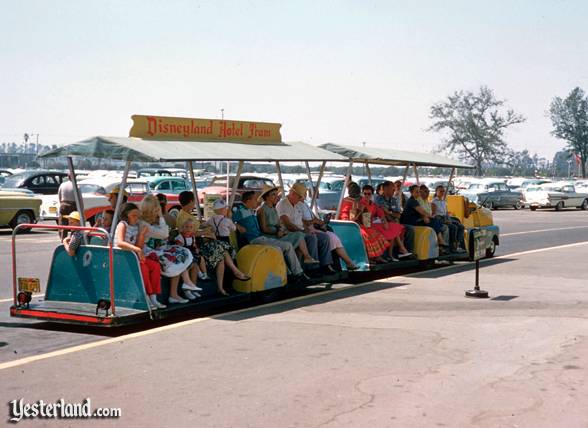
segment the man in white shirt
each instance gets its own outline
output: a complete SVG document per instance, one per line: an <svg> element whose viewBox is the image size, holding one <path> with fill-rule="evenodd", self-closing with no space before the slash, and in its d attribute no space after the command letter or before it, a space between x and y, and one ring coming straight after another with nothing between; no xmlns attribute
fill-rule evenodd
<svg viewBox="0 0 588 428"><path fill-rule="evenodd" d="M305 239L309 253L313 258L319 260L321 267L325 273L333 273L335 269L331 268L332 260L329 243L329 238L327 234L312 228L306 228L304 222L305 212L304 201L306 194L306 187L301 183L296 183L291 188L286 198L284 198L275 206L281 221L288 230L294 232L301 231L305 233Z"/></svg>
<svg viewBox="0 0 588 428"><path fill-rule="evenodd" d="M58 225L66 226L69 224L67 216L77 210L74 191L73 183L70 175L68 175L69 179L61 183L58 190L59 210ZM60 230L59 234L62 241L68 234L66 230Z"/></svg>

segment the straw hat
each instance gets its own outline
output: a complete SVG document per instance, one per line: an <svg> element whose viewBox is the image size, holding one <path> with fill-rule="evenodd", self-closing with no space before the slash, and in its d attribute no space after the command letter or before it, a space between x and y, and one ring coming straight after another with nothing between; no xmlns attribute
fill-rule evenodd
<svg viewBox="0 0 588 428"><path fill-rule="evenodd" d="M73 211L68 215L64 216L64 218L69 219L73 219L79 221L81 221L81 217L79 212L77 211Z"/></svg>
<svg viewBox="0 0 588 428"><path fill-rule="evenodd" d="M304 198L306 197L307 189L305 185L301 183L295 183L295 184L291 186L290 190L295 192L297 194L302 198Z"/></svg>
<svg viewBox="0 0 588 428"><path fill-rule="evenodd" d="M262 188L261 192L258 198L259 203L260 202L263 200L263 196L270 192L274 190L279 190L278 187L274 186L269 186L271 185L264 184Z"/></svg>
<svg viewBox="0 0 588 428"><path fill-rule="evenodd" d="M114 194L118 195L120 192L120 186L116 186L107 194ZM123 196L129 197L129 193L125 190L123 190Z"/></svg>

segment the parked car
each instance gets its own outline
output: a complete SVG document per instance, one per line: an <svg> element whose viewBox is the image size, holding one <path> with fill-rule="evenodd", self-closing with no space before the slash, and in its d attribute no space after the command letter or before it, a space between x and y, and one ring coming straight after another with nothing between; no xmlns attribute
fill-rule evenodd
<svg viewBox="0 0 588 428"><path fill-rule="evenodd" d="M558 182L540 185L537 191L527 193L527 201L531 210L534 211L540 208L554 208L558 211L567 208L579 208L583 210L588 209L588 193L579 193L571 182Z"/></svg>
<svg viewBox="0 0 588 428"><path fill-rule="evenodd" d="M467 190L463 190L458 193L469 198L469 200L489 209L493 209L511 207L518 210L524 207L522 200L522 193L513 191L509 188L503 180L497 181L493 179L485 179L471 183Z"/></svg>
<svg viewBox="0 0 588 428"><path fill-rule="evenodd" d="M275 186L272 180L268 178L256 176L247 175L239 177L239 180L235 197L235 201L240 201L241 195L246 191L260 192L264 185ZM221 197L226 198L227 194L227 181L226 176L215 176L208 186L199 191L200 202L202 203L204 199L202 194L214 194L221 195ZM228 186L229 188L229 193L233 185L235 177L230 177Z"/></svg>
<svg viewBox="0 0 588 428"><path fill-rule="evenodd" d="M0 185L1 187L5 180L5 179L13 174L11 171L2 169L1 171L0 169Z"/></svg>
<svg viewBox="0 0 588 428"><path fill-rule="evenodd" d="M3 189L22 188L31 190L35 193L49 195L56 194L61 183L68 179L68 174L63 172L55 171L49 171L34 170L30 171L25 171L6 177L2 187Z"/></svg>
<svg viewBox="0 0 588 428"><path fill-rule="evenodd" d="M15 192L11 191L0 190L0 226L8 226L13 229L20 224L32 224L36 223L39 217L41 199L33 194L29 194L18 191ZM31 229L23 229L25 232Z"/></svg>
<svg viewBox="0 0 588 428"><path fill-rule="evenodd" d="M98 213L110 208L110 204L106 196L106 191L101 185L90 183L83 181L78 183L79 190L82 196L84 208L84 215L85 219L90 220ZM57 220L59 215L59 201L57 195L41 195L42 202L39 216L40 220Z"/></svg>

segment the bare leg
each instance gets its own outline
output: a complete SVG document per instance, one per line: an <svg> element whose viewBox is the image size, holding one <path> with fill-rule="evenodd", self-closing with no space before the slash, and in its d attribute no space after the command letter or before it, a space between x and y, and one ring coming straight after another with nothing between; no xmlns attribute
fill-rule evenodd
<svg viewBox="0 0 588 428"><path fill-rule="evenodd" d="M347 266L353 266L354 264L348 255L343 247L340 247L335 249L336 254L344 261Z"/></svg>
<svg viewBox="0 0 588 428"><path fill-rule="evenodd" d="M408 250L407 250L399 236L398 235L395 239L396 245L398 246L400 255L401 254L405 254L408 253Z"/></svg>
<svg viewBox="0 0 588 428"><path fill-rule="evenodd" d="M394 256L394 249L395 241L394 239L389 241L390 243L390 247L388 249L388 253L390 258L393 258Z"/></svg>
<svg viewBox="0 0 588 428"><path fill-rule="evenodd" d="M190 266L189 271L189 275L192 282L192 283L197 284L197 265L194 263Z"/></svg>
<svg viewBox="0 0 588 428"><path fill-rule="evenodd" d="M199 267L201 272L205 274L207 273L206 263L205 262L204 257L201 257L200 261L200 265Z"/></svg>
<svg viewBox="0 0 588 428"><path fill-rule="evenodd" d="M446 244L443 238L442 233L438 233L437 235L438 239L438 244L441 246L445 246Z"/></svg>
<svg viewBox="0 0 588 428"><path fill-rule="evenodd" d="M224 276L225 265L224 261L220 261L217 265L215 269L216 269L216 275L218 290L221 294L225 295L229 294L224 290L223 286Z"/></svg>
<svg viewBox="0 0 588 428"><path fill-rule="evenodd" d="M170 278L170 297L177 299L181 298L178 294L179 275L174 277Z"/></svg>
<svg viewBox="0 0 588 428"><path fill-rule="evenodd" d="M227 267L232 271L236 278L241 280L245 280L249 279L248 275L245 274L241 271L238 268L234 263L228 252L225 251L224 256L224 261Z"/></svg>
<svg viewBox="0 0 588 428"><path fill-rule="evenodd" d="M188 269L185 269L181 274L182 279L185 285L195 286L195 284L191 281Z"/></svg>
<svg viewBox="0 0 588 428"><path fill-rule="evenodd" d="M302 239L299 244L297 248L300 252L302 255L304 263L313 264L318 262L309 254L308 249L308 248L304 239Z"/></svg>

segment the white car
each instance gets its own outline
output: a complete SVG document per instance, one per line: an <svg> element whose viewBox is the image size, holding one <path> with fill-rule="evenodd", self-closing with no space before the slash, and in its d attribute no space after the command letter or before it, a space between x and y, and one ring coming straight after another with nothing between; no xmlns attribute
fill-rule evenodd
<svg viewBox="0 0 588 428"><path fill-rule="evenodd" d="M559 182L555 183L548 183L540 185L537 190L526 193L527 202L531 210L534 211L539 208L554 208L559 211L564 208L580 208L584 210L588 209L588 193L583 193L577 192L573 184L566 182Z"/></svg>
<svg viewBox="0 0 588 428"><path fill-rule="evenodd" d="M85 219L90 219L98 213L110 208L110 204L105 194L106 192L103 187L96 184L80 182L78 185L82 194ZM58 195L39 195L42 201L39 218L42 220L58 220L59 212L59 204Z"/></svg>

